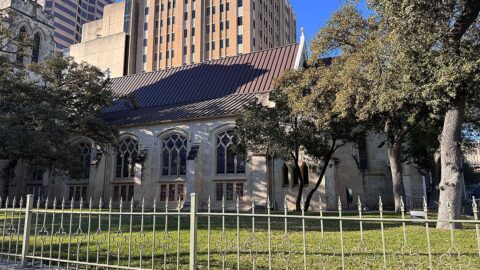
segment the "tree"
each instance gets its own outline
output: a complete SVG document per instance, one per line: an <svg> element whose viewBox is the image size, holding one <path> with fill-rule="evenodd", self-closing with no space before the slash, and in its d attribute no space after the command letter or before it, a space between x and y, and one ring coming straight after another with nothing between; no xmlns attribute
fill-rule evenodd
<svg viewBox="0 0 480 270"><path fill-rule="evenodd" d="M45 62L32 65L27 71L21 68L4 65L0 69L0 159L7 160L21 160L40 167L70 170L75 163L73 157L76 153L71 144L71 140L76 137L87 137L93 140L98 147L103 147L114 141L117 133L116 129L104 122L101 117L101 110L113 103L113 97L111 92L107 87L109 80L99 69L84 63L80 64L73 62L71 58L53 57Z"/></svg>
<svg viewBox="0 0 480 270"><path fill-rule="evenodd" d="M267 159L271 154L293 165L294 173L293 182L298 185L298 193L296 199L296 210L301 211L301 203L305 180L308 181L301 172L299 164L303 150L313 147L311 134L316 135L315 128L312 122L297 115L293 114L288 98L282 90L278 88L270 94L270 101L276 104L272 106L266 106L256 101L248 105L236 121L237 133L240 139L236 150L244 154L251 153L265 153ZM295 81L299 78L297 73L292 73L289 79ZM314 147L323 146L323 143Z"/></svg>
<svg viewBox="0 0 480 270"><path fill-rule="evenodd" d="M333 109L335 99L338 89L335 85L331 85L329 80L336 71L334 67L330 66L328 58L326 61L319 61L298 71L289 71L276 81L276 87L270 98L276 105L268 107L257 104L249 105L237 122L240 137L248 149L267 149L278 157L293 163L295 167L295 175L301 179L296 203L297 211L301 208L300 204L303 191L303 176L300 172L299 162L300 154L310 158L314 163L319 177L305 199L304 209L308 210L313 196L317 191L323 179L329 163L337 149L343 146L348 142L356 141L360 136L364 136L365 128L350 113L343 114L335 113Z"/></svg>
<svg viewBox="0 0 480 270"><path fill-rule="evenodd" d="M428 116L429 110L418 93L414 91L416 86L409 78L404 76L407 67L401 55L397 54L395 43L397 37L391 34L389 23L378 13L366 19L357 9L355 3L349 3L334 13L326 25L321 29L312 42L312 60L315 61L319 58L327 55L338 54L333 60L330 68L335 71L324 75L326 83L322 87L337 87L333 109L335 113L345 117L351 115L359 122L366 123L369 129L384 134L386 138L388 154L391 169L395 211L400 211L401 199L405 194L402 171L402 153L408 132L415 126L418 120Z"/></svg>
<svg viewBox="0 0 480 270"><path fill-rule="evenodd" d="M462 137L462 131L468 112L473 108L478 108L478 100L480 73L480 25L479 21L480 1L476 0L450 0L440 1L418 0L404 0L395 2L385 1L371 1L372 7L378 15L389 24L391 35L395 37L395 48L408 69L404 69L404 76L408 78L417 86L417 90L436 113L444 115L440 146L441 150L441 163L440 202L438 216L439 221L443 221L449 218L449 206L452 206L453 218L458 219L461 213L462 175L462 158L460 145ZM448 228L452 225L448 222L438 222L436 228Z"/></svg>

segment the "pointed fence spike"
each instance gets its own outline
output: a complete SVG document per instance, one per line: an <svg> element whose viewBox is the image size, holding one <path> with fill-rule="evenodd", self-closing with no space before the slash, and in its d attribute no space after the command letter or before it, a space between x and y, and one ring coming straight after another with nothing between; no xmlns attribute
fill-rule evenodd
<svg viewBox="0 0 480 270"><path fill-rule="evenodd" d="M303 197L303 195L301 199L301 203L300 207L303 212L305 209L305 202Z"/></svg>
<svg viewBox="0 0 480 270"><path fill-rule="evenodd" d="M155 197L153 201L153 208L155 211L156 208L157 198Z"/></svg>
<svg viewBox="0 0 480 270"><path fill-rule="evenodd" d="M337 202L338 210L341 211L342 209L342 204L340 196L338 196Z"/></svg>
<svg viewBox="0 0 480 270"><path fill-rule="evenodd" d="M472 196L472 206L473 208L477 208L478 207L475 196Z"/></svg>
<svg viewBox="0 0 480 270"><path fill-rule="evenodd" d="M142 201L142 206L141 204L142 210L144 210L145 206L145 200L143 196Z"/></svg>

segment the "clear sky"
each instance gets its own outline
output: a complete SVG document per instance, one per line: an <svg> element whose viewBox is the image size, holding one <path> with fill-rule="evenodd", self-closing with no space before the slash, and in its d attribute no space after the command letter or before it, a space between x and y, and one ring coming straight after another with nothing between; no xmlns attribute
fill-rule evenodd
<svg viewBox="0 0 480 270"><path fill-rule="evenodd" d="M327 22L329 18L332 13L340 8L345 2L345 0L290 0L295 12L297 18L298 36L300 36L300 29L303 25L307 42L315 36L316 32ZM366 12L366 6L363 1L358 7Z"/></svg>
<svg viewBox="0 0 480 270"><path fill-rule="evenodd" d="M340 8L343 2L342 0L291 0L291 3L294 9L297 19L298 34L300 37L300 29L302 26L304 27L305 35L308 41L315 36L315 34L326 22L334 11Z"/></svg>

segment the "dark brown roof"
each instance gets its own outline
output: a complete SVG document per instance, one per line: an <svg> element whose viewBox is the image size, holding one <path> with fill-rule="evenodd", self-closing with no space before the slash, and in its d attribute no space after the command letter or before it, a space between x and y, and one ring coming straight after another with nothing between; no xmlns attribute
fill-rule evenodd
<svg viewBox="0 0 480 270"><path fill-rule="evenodd" d="M273 82L285 71L294 67L299 44L287 46L216 60L199 64L185 66L159 71L139 74L112 79L110 88L118 97L130 96L129 101L119 100L111 107L104 110L104 119L116 125L123 126L144 124L148 123L237 114L245 104L255 99L256 94L271 91L273 87Z"/></svg>

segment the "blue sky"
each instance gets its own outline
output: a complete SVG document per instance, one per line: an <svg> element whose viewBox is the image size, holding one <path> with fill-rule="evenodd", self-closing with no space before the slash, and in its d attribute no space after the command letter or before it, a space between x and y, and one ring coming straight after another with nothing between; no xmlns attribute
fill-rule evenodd
<svg viewBox="0 0 480 270"><path fill-rule="evenodd" d="M345 2L345 0L290 0L296 14L297 20L298 34L300 37L300 29L302 26L304 27L305 35L308 41L315 36L316 32L327 22L331 14L340 8ZM366 10L365 2L359 5L362 10Z"/></svg>
<svg viewBox="0 0 480 270"><path fill-rule="evenodd" d="M294 9L297 19L298 34L300 37L300 29L302 26L304 27L305 35L308 41L315 36L315 33L326 23L330 16L335 10L339 9L344 1L340 0L291 0L291 3Z"/></svg>

